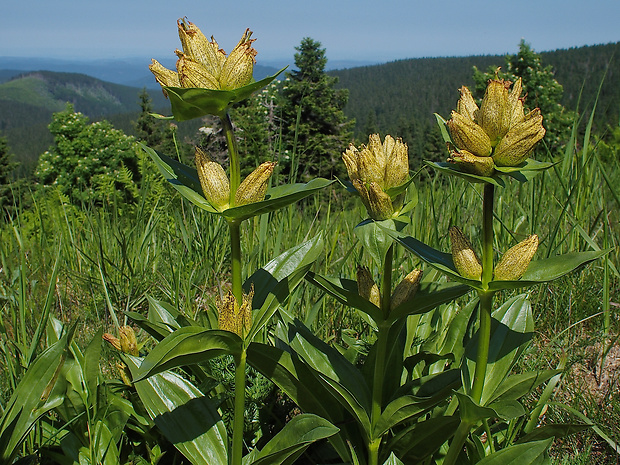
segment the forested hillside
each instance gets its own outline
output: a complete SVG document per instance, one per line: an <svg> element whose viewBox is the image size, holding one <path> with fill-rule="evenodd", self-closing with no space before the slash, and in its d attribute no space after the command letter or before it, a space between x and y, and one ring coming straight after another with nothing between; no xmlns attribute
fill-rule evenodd
<svg viewBox="0 0 620 465"><path fill-rule="evenodd" d="M431 158L441 150L441 141L436 128L433 113L448 116L459 96L458 90L462 85L473 86L473 68L485 71L490 68L504 65L504 56L473 56L461 57L424 58L401 60L379 65L332 71L327 73L340 79L336 87L348 90L349 94L345 114L356 121L354 135L360 141L372 132L391 133L401 137L409 144L412 154ZM94 119L109 118L117 128L131 132L131 122L139 112L139 88L109 83L81 74L38 71L15 76L0 85L0 133L6 136L11 149L24 168L32 165L52 140L47 128L53 112L61 111L67 102L72 103L76 110ZM620 60L613 58L620 55L620 42L539 53L544 65L552 67L555 77L564 88L563 104L567 109L583 111L591 108L604 75L594 126L599 129L619 119L620 101ZM159 90L151 90L155 110L166 112L168 104ZM5 70L0 76L5 79L16 72Z"/></svg>
<svg viewBox="0 0 620 465"><path fill-rule="evenodd" d="M504 66L504 56L475 56L470 57L428 58L401 60L380 65L334 71L329 73L339 78L338 87L349 89L349 101L345 111L348 116L357 120L355 135L362 138L372 131L402 133L417 127L428 128L433 122L433 112L448 116L459 97L458 90L462 85L473 86L473 66L485 72L490 67ZM610 65L602 87L596 121L601 122L617 121L620 108L620 43L589 46L540 53L544 65L551 65L558 81L564 88L563 105L569 109L576 109L579 101L579 108L591 107L608 64ZM417 131L423 133L427 130Z"/></svg>
<svg viewBox="0 0 620 465"><path fill-rule="evenodd" d="M54 112L62 111L67 103L73 104L76 110L81 112L92 118L108 117L137 111L139 89L106 82L81 74L38 71L18 75L0 85L0 132L7 137L11 149L21 163L31 165L46 148L52 140L47 127ZM161 91L151 91L156 107L165 107L166 103Z"/></svg>

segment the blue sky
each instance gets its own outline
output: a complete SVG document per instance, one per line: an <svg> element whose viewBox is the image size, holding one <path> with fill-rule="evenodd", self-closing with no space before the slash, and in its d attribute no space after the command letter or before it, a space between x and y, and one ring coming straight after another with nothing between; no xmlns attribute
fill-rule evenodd
<svg viewBox="0 0 620 465"><path fill-rule="evenodd" d="M247 26L254 32L257 59L267 61L292 60L295 46L307 35L321 42L331 60L360 60L380 62L419 57L515 53L522 37L537 51L542 51L620 41L620 0L523 0L511 2L466 0L397 1L393 0L313 0L309 1L283 0L251 1L171 0L97 0L11 0L3 3L0 19L0 56L29 56L63 58L99 58L154 57L160 59L174 59L174 49L180 46L176 30L176 19L185 16L200 27L207 36L214 35L220 46L228 52L236 43Z"/></svg>

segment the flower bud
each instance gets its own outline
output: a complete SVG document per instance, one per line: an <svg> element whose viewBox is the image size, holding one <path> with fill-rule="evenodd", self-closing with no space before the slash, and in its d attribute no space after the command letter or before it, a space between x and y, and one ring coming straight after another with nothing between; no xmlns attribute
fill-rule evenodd
<svg viewBox="0 0 620 465"><path fill-rule="evenodd" d="M366 267L358 266L357 271L357 275L358 291L359 295L372 303L377 307L381 307L381 301L379 288L372 277L368 268Z"/></svg>
<svg viewBox="0 0 620 465"><path fill-rule="evenodd" d="M390 307L393 309L408 301L413 298L419 287L419 285L422 275L422 270L416 269L412 271L397 285L392 294Z"/></svg>
<svg viewBox="0 0 620 465"><path fill-rule="evenodd" d="M492 157L481 157L473 155L465 150L461 150L460 152L453 151L448 161L456 164L462 168L466 172L477 175L491 177L495 170L495 165Z"/></svg>
<svg viewBox="0 0 620 465"><path fill-rule="evenodd" d="M503 281L508 281L517 280L521 278L527 269L538 247L538 236L534 234L511 248L505 253L494 269L494 280Z"/></svg>
<svg viewBox="0 0 620 465"><path fill-rule="evenodd" d="M394 213L394 208L391 197L385 193L377 183L372 182L367 185L368 199L368 211L372 219L379 221L387 219L392 217Z"/></svg>
<svg viewBox="0 0 620 465"><path fill-rule="evenodd" d="M542 125L543 118L539 109L535 109L526 115L521 123L514 126L503 138L498 144L493 155L493 160L497 166L516 166L522 163L528 156L535 146L543 137L546 131Z"/></svg>
<svg viewBox="0 0 620 465"><path fill-rule="evenodd" d="M228 178L222 166L218 163L214 161L202 150L196 146L195 155L195 161L198 174L204 195L207 200L217 211L221 212L229 208L230 190Z"/></svg>
<svg viewBox="0 0 620 465"><path fill-rule="evenodd" d="M523 99L521 99L522 87L522 81L519 77L513 86L511 91L509 95L509 105L511 109L510 127L512 127L519 123L523 121L524 117L524 112Z"/></svg>
<svg viewBox="0 0 620 465"><path fill-rule="evenodd" d="M187 57L203 66L205 70L213 76L219 76L223 65L226 60L226 54L220 49L218 44L212 36L210 42L196 25L184 19L179 19L177 22L179 36L184 53Z"/></svg>
<svg viewBox="0 0 620 465"><path fill-rule="evenodd" d="M242 321L242 325L244 333L244 335L248 334L251 328L252 324L252 306L254 294L254 284L252 283L248 294L243 294L243 301L240 310L239 315Z"/></svg>
<svg viewBox="0 0 620 465"><path fill-rule="evenodd" d="M120 343L121 351L128 354L135 356L139 356L138 346L136 336L134 330L129 326L122 326L119 331L120 331Z"/></svg>
<svg viewBox="0 0 620 465"><path fill-rule="evenodd" d="M460 275L468 279L475 280L481 280L482 272L482 266L470 242L458 227L451 227L449 230L452 252L453 263Z"/></svg>
<svg viewBox="0 0 620 465"><path fill-rule="evenodd" d="M111 344L115 349L120 351L121 349L120 339L109 333L105 333L101 336L105 341Z"/></svg>
<svg viewBox="0 0 620 465"><path fill-rule="evenodd" d="M384 142L384 148L386 155L386 162L383 187L385 190L402 185L406 182L409 176L408 146L399 138L393 139L390 135L386 135Z"/></svg>
<svg viewBox="0 0 620 465"><path fill-rule="evenodd" d="M251 45L257 39L250 39L252 32L247 28L241 39L225 61L222 67L220 77L220 83L223 90L235 89L249 84L253 78L253 67L256 61L255 58L257 51Z"/></svg>
<svg viewBox="0 0 620 465"><path fill-rule="evenodd" d="M178 57L176 68L176 73L167 69L154 60L150 68L158 82L164 87L168 86L190 88L200 88L214 90L232 90L243 87L252 82L256 51L252 46L255 39L250 39L252 32L247 28L238 44L227 57L225 53L214 39L208 40L198 27L183 18L177 21L179 35L182 45L183 51L175 51Z"/></svg>
<svg viewBox="0 0 620 465"><path fill-rule="evenodd" d="M457 147L462 150L466 150L474 155L481 157L487 157L491 155L492 149L489 137L482 128L472 120L464 116L457 112L453 111L451 119L446 123L449 129L452 140Z"/></svg>
<svg viewBox="0 0 620 465"><path fill-rule="evenodd" d="M254 288L252 286L249 294L243 294L242 304L240 306L230 289L218 307L219 314L218 317L218 329L232 332L243 338L250 330L252 321L252 302L254 294Z"/></svg>
<svg viewBox="0 0 620 465"><path fill-rule="evenodd" d="M264 200L269 180L274 170L276 162L264 162L246 177L237 190L235 197L235 206L240 206L261 201Z"/></svg>
<svg viewBox="0 0 620 465"><path fill-rule="evenodd" d="M162 65L156 60L152 58L152 63L149 67L150 71L154 74L156 81L163 87L181 87L178 73L173 71L166 68ZM162 89L163 93L167 98L167 92Z"/></svg>
<svg viewBox="0 0 620 465"><path fill-rule="evenodd" d="M477 123L484 129L490 140L492 146L496 146L499 140L509 131L512 114L512 110L509 100L509 94L507 88L511 83L508 81L494 79L489 81L486 91L479 110L477 113Z"/></svg>
<svg viewBox="0 0 620 465"><path fill-rule="evenodd" d="M177 62L177 71L180 83L182 87L187 88L191 87L198 88L202 88L214 90L220 90L220 84L216 76L212 75L203 65L193 60L182 53L177 51L179 55L179 58Z"/></svg>
<svg viewBox="0 0 620 465"><path fill-rule="evenodd" d="M457 104L457 112L466 118L472 121L475 121L478 107L471 93L467 87L463 86L459 89L461 96Z"/></svg>

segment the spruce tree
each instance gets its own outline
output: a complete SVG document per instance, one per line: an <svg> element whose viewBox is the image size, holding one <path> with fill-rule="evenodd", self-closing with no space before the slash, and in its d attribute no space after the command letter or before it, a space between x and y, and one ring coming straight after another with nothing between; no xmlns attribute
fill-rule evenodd
<svg viewBox="0 0 620 465"><path fill-rule="evenodd" d="M305 180L316 176L327 177L343 174L344 168L341 162L341 154L352 140L354 120L348 120L343 111L348 99L348 90L335 88L338 78L326 74L325 69L327 61L325 50L319 42L307 37L302 40L300 46L296 47L295 64L297 69L287 73L287 79L283 82L281 95L282 127L282 135L284 146L289 152L291 164L291 173L300 173L297 177Z"/></svg>

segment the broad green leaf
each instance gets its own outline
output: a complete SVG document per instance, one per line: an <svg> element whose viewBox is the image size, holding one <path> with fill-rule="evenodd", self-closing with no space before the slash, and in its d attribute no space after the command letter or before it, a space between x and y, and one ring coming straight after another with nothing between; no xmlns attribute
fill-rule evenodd
<svg viewBox="0 0 620 465"><path fill-rule="evenodd" d="M279 324L275 334L290 346L301 359L315 372L317 377L332 395L350 412L356 417L358 422L368 434L370 430L370 420L368 414L370 407L370 391L361 372L336 350L311 333L299 320L285 327Z"/></svg>
<svg viewBox="0 0 620 465"><path fill-rule="evenodd" d="M492 281L489 285L489 290L513 289L530 286L546 282L552 281L569 273L579 267L595 260L609 253L611 249L606 250L569 253L531 262L522 278L517 281Z"/></svg>
<svg viewBox="0 0 620 465"><path fill-rule="evenodd" d="M381 267L385 258L387 251L393 242L393 238L388 231L398 231L402 230L408 221L403 218L396 218L379 221L375 221L371 219L364 220L355 227L354 232L364 247L364 249L373 259L378 266Z"/></svg>
<svg viewBox="0 0 620 465"><path fill-rule="evenodd" d="M268 323L279 306L283 305L287 298L302 280L311 266L321 254L324 244L322 235L317 235L312 239L286 251L255 272L244 284L245 291L249 293L249 289L252 284L255 290L253 305L255 309L253 315L253 324L248 336L249 341Z"/></svg>
<svg viewBox="0 0 620 465"><path fill-rule="evenodd" d="M306 183L300 183L280 185L267 190L266 198L262 201L228 209L220 214L230 221L241 221L256 216L278 210L293 203L303 199L328 186L334 182L323 178L316 178Z"/></svg>
<svg viewBox="0 0 620 465"><path fill-rule="evenodd" d="M386 449L395 453L404 463L411 464L421 463L425 459L436 452L449 438L453 436L460 422L458 415L454 416L444 416L432 417L426 420L416 423L401 431L392 439L387 444Z"/></svg>
<svg viewBox="0 0 620 465"><path fill-rule="evenodd" d="M178 121L183 121L208 115L223 116L230 106L247 98L270 83L281 73L287 68L285 67L273 75L239 88L232 90L214 90L202 88L193 88L163 87L170 101L174 118Z"/></svg>
<svg viewBox="0 0 620 465"><path fill-rule="evenodd" d="M593 424L589 423L554 423L552 424L544 425L536 428L530 433L520 438L516 444L525 443L552 438L561 438L592 428Z"/></svg>
<svg viewBox="0 0 620 465"><path fill-rule="evenodd" d="M316 372L312 370L296 356L282 349L264 344L253 342L247 348L247 360L250 365L273 382L304 411L316 414L334 423L347 425L350 417L346 416L343 408L338 401L332 398L317 378ZM339 434L329 440L343 460L350 460L349 449ZM359 434L356 435L352 442L357 442Z"/></svg>
<svg viewBox="0 0 620 465"><path fill-rule="evenodd" d="M24 441L34 424L45 414L62 403L64 388L56 386L69 350L69 346L76 326L74 325L55 343L42 352L29 367L4 408L0 423L0 460L10 464L19 450L20 444Z"/></svg>
<svg viewBox="0 0 620 465"><path fill-rule="evenodd" d="M561 372L560 370L545 370L538 372L528 372L519 374L511 375L504 380L497 388L489 398L489 402L505 400L514 400L519 399L536 389L540 385Z"/></svg>
<svg viewBox="0 0 620 465"><path fill-rule="evenodd" d="M142 149L151 157L166 180L185 198L198 207L212 213L218 213L218 211L207 201L202 192L202 188L198 176L196 169L185 165L163 154L157 152L148 146L141 144Z"/></svg>
<svg viewBox="0 0 620 465"><path fill-rule="evenodd" d="M100 368L99 367L99 361L101 356L103 328L101 328L96 333L84 352L84 366L82 366L82 374L84 385L86 389L89 404L94 405L97 401Z"/></svg>
<svg viewBox="0 0 620 465"><path fill-rule="evenodd" d="M499 385L503 382L529 342L534 332L534 322L530 303L525 294L521 294L510 299L493 312L488 361L481 401L481 405L487 405ZM478 340L478 333L469 342L465 350L466 360L462 367L464 386L471 386L471 376L474 372Z"/></svg>
<svg viewBox="0 0 620 465"><path fill-rule="evenodd" d="M402 461L392 452L388 458L383 464L384 465L404 465Z"/></svg>
<svg viewBox="0 0 620 465"><path fill-rule="evenodd" d="M229 221L239 222L252 217L278 210L293 203L309 196L333 183L333 181L321 178L316 178L306 183L288 184L274 187L267 190L265 200L241 206L230 208L222 212L213 207L204 196L202 190L196 169L183 164L142 144L142 148L154 161L165 178L182 196L198 207L211 213L223 216Z"/></svg>
<svg viewBox="0 0 620 465"><path fill-rule="evenodd" d="M522 171L534 171L545 170L550 168L557 163L551 162L542 162L529 158L517 166L502 166L504 167L497 166L496 170L502 173L510 173Z"/></svg>
<svg viewBox="0 0 620 465"><path fill-rule="evenodd" d="M255 465L292 465L299 456L314 442L330 437L337 433L339 429L326 420L318 416L311 414L302 414L294 417L280 432L267 443L257 456L251 463Z"/></svg>
<svg viewBox="0 0 620 465"><path fill-rule="evenodd" d="M133 311L129 311L124 314L132 320L137 325L151 336L158 341L162 340L173 331L170 327L162 323L156 323L147 318L141 314Z"/></svg>
<svg viewBox="0 0 620 465"><path fill-rule="evenodd" d="M457 370L451 370L447 372L437 375L432 375L421 381L423 385L412 395L403 395L391 401L385 408L382 413L373 430L373 437L381 437L390 429L402 423L418 418L439 403L444 401L452 395L455 389L460 388L460 377Z"/></svg>
<svg viewBox="0 0 620 465"><path fill-rule="evenodd" d="M140 380L175 367L199 363L224 354L237 355L241 353L243 343L240 337L232 332L226 331L207 329L200 327L191 326L179 329L172 333L156 345L150 353L144 359L135 379Z"/></svg>
<svg viewBox="0 0 620 465"><path fill-rule="evenodd" d="M525 414L525 410L522 405L515 401L508 401L495 403L485 407L475 402L469 395L459 392L455 392L459 403L459 413L462 421L472 425L482 420L490 418L498 418L506 420L517 418Z"/></svg>
<svg viewBox="0 0 620 465"><path fill-rule="evenodd" d="M345 305L355 308L367 314L376 322L382 321L383 317L381 310L376 306L366 299L359 295L357 282L352 280L334 277L324 277L309 271L306 278L309 282L321 289Z"/></svg>
<svg viewBox="0 0 620 465"><path fill-rule="evenodd" d="M472 183L489 183L499 187L505 187L505 183L498 173L493 174L491 177L477 175L464 171L458 164L446 162L437 162L425 161L426 164L437 170L446 174L452 175L463 178Z"/></svg>
<svg viewBox="0 0 620 465"><path fill-rule="evenodd" d="M135 382L135 388L147 411L163 435L184 455L194 464L228 464L227 436L226 429L214 405L192 384L170 371L166 371L152 376L144 380ZM140 358L122 354L123 360L128 366L134 378L137 379L140 367L143 362Z"/></svg>
<svg viewBox="0 0 620 465"><path fill-rule="evenodd" d="M484 458L477 465L550 465L552 462L548 454L548 450L554 440L551 439L532 442L510 446L494 453Z"/></svg>
<svg viewBox="0 0 620 465"><path fill-rule="evenodd" d="M453 300L465 294L470 291L469 287L458 283L450 282L445 283L431 282L426 282L422 281L416 293L413 298L397 307L390 312L389 319L395 321L406 316L424 313Z"/></svg>
<svg viewBox="0 0 620 465"><path fill-rule="evenodd" d="M95 453L95 457L91 457L90 463L106 465L118 465L120 462L119 452L113 436L105 422L100 420L96 422L93 434L91 441L93 442L93 452Z"/></svg>

